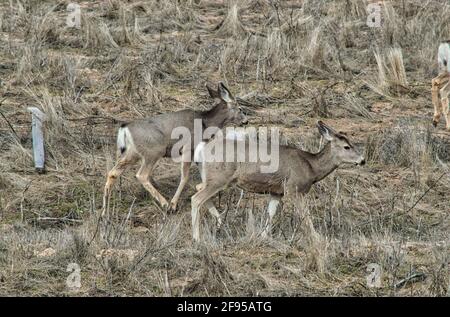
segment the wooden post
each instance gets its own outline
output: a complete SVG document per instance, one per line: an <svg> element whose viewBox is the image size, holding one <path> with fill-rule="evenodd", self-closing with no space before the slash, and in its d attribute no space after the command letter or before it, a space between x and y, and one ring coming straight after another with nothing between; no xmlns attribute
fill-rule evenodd
<svg viewBox="0 0 450 317"><path fill-rule="evenodd" d="M32 116L32 133L33 149L33 153L36 171L39 173L45 173L45 160L44 143L43 128L42 130L43 123L46 119L46 115L39 109L35 107L28 107L27 110L31 112Z"/></svg>

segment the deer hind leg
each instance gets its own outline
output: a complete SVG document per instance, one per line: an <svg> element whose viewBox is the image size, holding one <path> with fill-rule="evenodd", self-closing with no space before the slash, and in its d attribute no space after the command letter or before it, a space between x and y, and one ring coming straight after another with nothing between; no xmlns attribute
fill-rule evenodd
<svg viewBox="0 0 450 317"><path fill-rule="evenodd" d="M158 159L149 160L144 158L142 160L142 164L139 170L136 175L137 179L152 196L152 197L156 199L163 208L168 208L168 203L167 201L150 182L149 178L151 175L153 167Z"/></svg>
<svg viewBox="0 0 450 317"><path fill-rule="evenodd" d="M273 218L275 215L280 202L280 197L272 195L271 194L271 199L269 203L267 211L269 216L261 236L266 237L271 236L272 228L272 222Z"/></svg>
<svg viewBox="0 0 450 317"><path fill-rule="evenodd" d="M213 203L211 199L208 199L204 204L205 206L208 210L210 214L216 218L217 224L217 229L220 229L222 224L222 221L220 213L218 211Z"/></svg>
<svg viewBox="0 0 450 317"><path fill-rule="evenodd" d="M174 212L177 208L178 201L183 190L189 178L189 169L191 164L190 159L188 162L188 155L191 153L189 152L184 151L182 156L181 169L181 176L179 185L170 203L170 209Z"/></svg>
<svg viewBox="0 0 450 317"><path fill-rule="evenodd" d="M437 77L432 79L432 102L434 107L433 124L436 127L438 124L441 116L442 110L441 102L440 97L440 80L441 76L437 76Z"/></svg>
<svg viewBox="0 0 450 317"><path fill-rule="evenodd" d="M449 132L450 130L450 105L449 101L450 87L450 82L446 82L448 83L440 90L441 100L442 111L445 117L446 121L446 128Z"/></svg>
<svg viewBox="0 0 450 317"><path fill-rule="evenodd" d="M440 74L432 80L432 102L434 107L433 126L437 126L444 109L443 98L443 93L445 93L445 88L448 84L450 79L450 75L446 73Z"/></svg>
<svg viewBox="0 0 450 317"><path fill-rule="evenodd" d="M201 177L201 183L196 185L195 187L198 192L202 189L203 189L206 176L206 172L205 167L206 162L204 149L206 144L206 142L200 142L195 149L194 154L194 161L195 161Z"/></svg>
<svg viewBox="0 0 450 317"><path fill-rule="evenodd" d="M108 172L107 177L106 183L104 188L103 203L101 215L103 216L106 212L112 187L118 178L126 169L130 165L136 162L136 158L135 153L127 152L124 156L120 157L115 166Z"/></svg>
<svg viewBox="0 0 450 317"><path fill-rule="evenodd" d="M205 183L202 189L192 196L191 201L192 230L193 236L193 240L198 243L200 239L200 209L205 202L207 207L211 207L212 205L206 202L211 198L218 192L224 188L228 183L215 182L213 183ZM215 213L213 209L208 208L213 215L217 217L217 215L220 217L216 209Z"/></svg>

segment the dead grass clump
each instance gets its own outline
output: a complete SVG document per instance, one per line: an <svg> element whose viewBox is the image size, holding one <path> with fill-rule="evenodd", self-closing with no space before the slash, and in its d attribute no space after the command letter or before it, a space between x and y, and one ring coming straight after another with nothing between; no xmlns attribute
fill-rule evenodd
<svg viewBox="0 0 450 317"><path fill-rule="evenodd" d="M9 179L4 176L6 175L0 175L0 190L5 190L11 186L13 184L11 184Z"/></svg>
<svg viewBox="0 0 450 317"><path fill-rule="evenodd" d="M5 241L0 241L0 267L6 268L8 261L8 246ZM3 274L4 274L3 270L0 270L0 278L3 278Z"/></svg>
<svg viewBox="0 0 450 317"><path fill-rule="evenodd" d="M402 50L398 48L394 48L389 50L387 56L388 63L389 67L388 72L388 79L391 86L396 85L406 87L408 86L405 69L404 65L403 60Z"/></svg>
<svg viewBox="0 0 450 317"><path fill-rule="evenodd" d="M158 226L158 233L157 238L155 242L156 247L162 248L175 245L180 234L181 226L183 221L183 217L178 217L167 219L166 218L164 222Z"/></svg>
<svg viewBox="0 0 450 317"><path fill-rule="evenodd" d="M342 27L337 23L331 19L325 19L313 24L313 28L308 31L309 35L306 39L294 39L294 41L303 41L307 45L304 47L297 48L296 59L300 62L305 70L317 76L324 78L339 77L342 72L349 70L346 64L344 64L342 51L345 49L340 42L339 37L342 33Z"/></svg>
<svg viewBox="0 0 450 317"><path fill-rule="evenodd" d="M92 134L92 126L87 125L84 129L80 130L80 123L76 121L72 122L70 118L77 115L85 117L89 112L87 104L82 103L78 103L76 107L71 107L73 100L68 102L65 98L54 96L46 89L28 88L30 89L24 89L24 93L35 102L35 105L46 114L46 120L44 124L44 135L47 155L46 160L50 167L55 168L65 168L66 170L76 161L93 162L89 158L89 154L95 146L95 140Z"/></svg>
<svg viewBox="0 0 450 317"><path fill-rule="evenodd" d="M359 116L363 117L367 119L373 119L374 115L373 117L372 111L371 113L368 108L368 104L366 100L357 96L355 96L355 94L346 93L344 96L344 101L341 106L347 110L350 115Z"/></svg>
<svg viewBox="0 0 450 317"><path fill-rule="evenodd" d="M86 110L84 106L79 102L83 94L87 92L91 85L89 78L83 75L81 70L86 68L87 64L85 59L77 56L67 56L51 55L47 62L45 75L47 83L54 89L60 89L64 94L64 102L69 102L71 101L78 104L78 106L67 105L67 108L73 109L76 112Z"/></svg>
<svg viewBox="0 0 450 317"><path fill-rule="evenodd" d="M151 20L144 19L146 23L142 25L141 33L146 34L154 35L158 33L161 38L166 36L165 32L171 32L188 31L195 27L193 26L200 27L201 22L198 17L200 11L198 6L190 1L148 1L144 2L138 2L129 6L130 10L140 17L151 15ZM146 14L140 15L143 11ZM151 13L158 12L158 14L153 14Z"/></svg>
<svg viewBox="0 0 450 317"><path fill-rule="evenodd" d="M303 9L305 13L314 16L315 18L319 18L327 14L329 5L329 3L333 1L327 0L307 0L303 1Z"/></svg>
<svg viewBox="0 0 450 317"><path fill-rule="evenodd" d="M40 44L36 43L36 45L26 43L19 52L17 58L17 62L15 66L16 76L16 84L20 83L28 85L33 82L42 80L42 75L41 70L47 59L47 53Z"/></svg>
<svg viewBox="0 0 450 317"><path fill-rule="evenodd" d="M7 167L13 164L17 167L22 168L26 170L32 168L33 164L33 155L31 149L25 147L21 144L19 140L13 138L11 143L9 145L8 153L4 158L4 160L0 160L0 167L4 170L8 170ZM16 184L17 186L17 181Z"/></svg>
<svg viewBox="0 0 450 317"><path fill-rule="evenodd" d="M120 4L118 11L118 18L119 26L113 30L112 34L115 42L122 46L125 45L136 45L142 42L139 25L136 14L125 7L125 5Z"/></svg>
<svg viewBox="0 0 450 317"><path fill-rule="evenodd" d="M59 37L59 33L56 31L63 29L63 25L60 19L56 18L54 11L55 7L51 7L49 11L42 16L32 16L32 18L29 25L29 29L27 33L29 41L35 45L36 43L40 43L54 47L58 47L60 42Z"/></svg>
<svg viewBox="0 0 450 317"><path fill-rule="evenodd" d="M430 127L416 122L405 120L400 120L393 126L379 132L368 139L366 147L366 154L369 161L382 164L393 164L399 166L409 167L414 166L429 166L435 162L436 155L447 162L450 158L450 156L446 148L447 146L442 144L443 140L433 135Z"/></svg>
<svg viewBox="0 0 450 317"><path fill-rule="evenodd" d="M165 63L160 63L156 60L151 61L147 61L145 56L140 58L131 58L122 54L117 57L114 63L112 70L108 75L107 84L120 89L124 93L120 96L125 96L134 100L136 99L154 105L160 105L162 101L162 94L159 88L160 77L167 74L160 69L164 67Z"/></svg>
<svg viewBox="0 0 450 317"><path fill-rule="evenodd" d="M272 78L276 77L276 75L282 73L286 66L290 65L289 60L291 58L290 54L289 45L288 39L283 32L278 29L272 29L268 34L264 42L264 52L263 57L266 64L267 69L269 70L268 75Z"/></svg>
<svg viewBox="0 0 450 317"><path fill-rule="evenodd" d="M329 262L332 254L329 243L326 236L323 236L320 232L316 230L312 220L311 209L311 203L309 199L305 197L299 197L294 201L295 205L290 205L293 207L293 211L300 214L301 219L299 228L303 237L299 242L301 247L304 249L307 256L306 261L306 268L315 272L321 273L325 273L328 269Z"/></svg>
<svg viewBox="0 0 450 317"><path fill-rule="evenodd" d="M7 13L3 12L0 12L0 32L3 32L7 30L8 28L7 24L7 20L5 18L5 14Z"/></svg>
<svg viewBox="0 0 450 317"><path fill-rule="evenodd" d="M430 277L429 289L430 293L434 296L445 296L450 294L450 270L448 264L450 260L450 256L448 251L448 244L443 246L436 246L432 249L433 253L433 257L435 261L435 264L432 268L429 273Z"/></svg>
<svg viewBox="0 0 450 317"><path fill-rule="evenodd" d="M309 39L309 43L306 49L306 57L309 64L316 68L321 69L327 68L324 59L324 47L323 42L321 36L322 31L322 27L320 25L315 28L311 34Z"/></svg>
<svg viewBox="0 0 450 317"><path fill-rule="evenodd" d="M100 16L109 20L115 20L117 19L119 15L119 11L121 4L122 3L118 0L110 0L103 2L101 8L101 12Z"/></svg>
<svg viewBox="0 0 450 317"><path fill-rule="evenodd" d="M209 54L205 51L201 52L203 59L208 59L209 64L214 65L214 59L218 54L219 62L219 72L226 78L233 76L241 78L256 78L256 81L265 83L267 80L271 80L279 76L280 72L285 66L286 59L281 56L277 56L275 52L280 52L281 45L283 44L280 40L281 32L275 31L266 38L251 35L244 39L228 39L220 52L215 51L215 49L210 50L214 53L209 56L204 56L204 54Z"/></svg>
<svg viewBox="0 0 450 317"><path fill-rule="evenodd" d="M202 246L200 251L201 271L200 279L192 282L188 287L188 292L204 291L211 295L220 296L231 295L232 285L234 278L227 265L220 256L213 255L211 250L209 250L206 246Z"/></svg>
<svg viewBox="0 0 450 317"><path fill-rule="evenodd" d="M414 54L407 55L408 64L415 68L425 76L429 78L433 77L436 70L436 52L438 43L449 36L447 31L450 27L450 19L447 18L450 14L450 5L443 5L442 3L434 2L426 5L419 2L412 5L405 6L412 11L408 13L410 17L406 22L406 30L402 39L408 45L413 47L418 43L422 44L418 48L414 49Z"/></svg>
<svg viewBox="0 0 450 317"><path fill-rule="evenodd" d="M248 32L241 22L239 15L239 8L237 2L232 2L229 8L227 15L223 21L218 25L216 33L220 36L237 38L241 38L247 36Z"/></svg>
<svg viewBox="0 0 450 317"><path fill-rule="evenodd" d="M400 43L401 36L405 33L403 28L404 24L400 22L403 19L399 17L399 12L400 8L396 9L391 1L385 1L382 5L382 13L383 17L381 23L382 33L381 43L386 46L391 46L397 44L395 43Z"/></svg>
<svg viewBox="0 0 450 317"><path fill-rule="evenodd" d="M346 14L349 17L357 19L362 18L366 18L367 16L367 5L366 1L356 0L347 0L349 1L345 1L345 2L342 13Z"/></svg>
<svg viewBox="0 0 450 317"><path fill-rule="evenodd" d="M66 116L63 109L63 105L61 103L61 99L53 96L51 94L48 90L43 90L39 91L35 89L30 88L25 91L37 104L42 112L46 115L46 135L50 140L50 144L52 139L54 140L54 136L58 139L60 138L69 136L67 126Z"/></svg>
<svg viewBox="0 0 450 317"><path fill-rule="evenodd" d="M84 48L88 48L93 50L114 49L120 47L114 39L110 32L108 25L99 19L82 13L81 18L81 26L83 37Z"/></svg>
<svg viewBox="0 0 450 317"><path fill-rule="evenodd" d="M378 80L374 83L368 83L371 88L376 92L382 95L391 96L389 95L399 96L410 91L409 90L408 83L404 66L402 50L399 48L390 48L385 54L375 53L375 58L377 62L378 72Z"/></svg>
<svg viewBox="0 0 450 317"><path fill-rule="evenodd" d="M73 241L72 252L74 261L79 264L84 264L89 253L89 246L88 241L87 241L85 236L76 231L75 230L72 234Z"/></svg>

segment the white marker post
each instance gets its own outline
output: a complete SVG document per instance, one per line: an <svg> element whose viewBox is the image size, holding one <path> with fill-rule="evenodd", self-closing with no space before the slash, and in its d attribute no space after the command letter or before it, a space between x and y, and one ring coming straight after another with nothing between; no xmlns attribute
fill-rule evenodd
<svg viewBox="0 0 450 317"><path fill-rule="evenodd" d="M33 149L33 153L35 164L36 171L39 173L43 173L44 171L45 158L43 128L42 130L43 123L46 119L46 115L39 109L35 107L28 107L27 110L31 112L32 116L32 133Z"/></svg>
<svg viewBox="0 0 450 317"><path fill-rule="evenodd" d="M79 4L73 3L69 3L67 7L67 10L69 13L66 19L66 25L71 28L75 28L80 29L81 27L81 8Z"/></svg>
<svg viewBox="0 0 450 317"><path fill-rule="evenodd" d="M372 28L377 27L381 27L381 10L382 8L380 2L376 3L369 3L367 7L368 16L367 17L367 23L366 21L367 26L371 27Z"/></svg>

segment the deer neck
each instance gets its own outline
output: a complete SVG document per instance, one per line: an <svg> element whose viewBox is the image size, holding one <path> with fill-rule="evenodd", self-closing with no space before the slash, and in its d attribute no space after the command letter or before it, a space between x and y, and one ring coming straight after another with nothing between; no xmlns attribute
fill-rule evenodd
<svg viewBox="0 0 450 317"><path fill-rule="evenodd" d="M222 103L220 103L216 105L211 109L202 113L203 121L205 128L212 127L216 127L220 129L221 129L225 126L226 120L228 116L228 108L226 104L225 105Z"/></svg>
<svg viewBox="0 0 450 317"><path fill-rule="evenodd" d="M340 165L335 158L331 150L331 143L327 143L323 149L319 152L313 155L313 156L309 161L313 169L314 175L315 175L314 179L314 183L318 182L327 176L332 172Z"/></svg>

